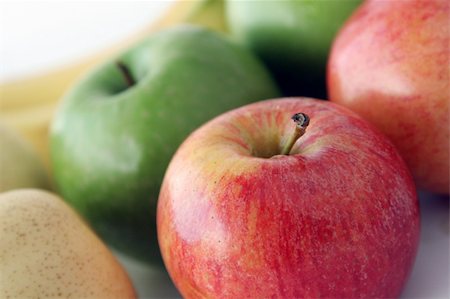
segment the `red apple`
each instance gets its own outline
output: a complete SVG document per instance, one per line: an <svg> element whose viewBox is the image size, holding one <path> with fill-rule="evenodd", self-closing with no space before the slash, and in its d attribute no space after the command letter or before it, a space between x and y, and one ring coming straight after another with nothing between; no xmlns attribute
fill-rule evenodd
<svg viewBox="0 0 450 299"><path fill-rule="evenodd" d="M419 187L438 193L449 193L449 107L450 97L449 40L450 1L441 0L375 1L366 1L348 21L336 39L332 49L328 70L329 99L348 107L374 124L392 140L410 168Z"/></svg>
<svg viewBox="0 0 450 299"><path fill-rule="evenodd" d="M157 221L159 244L165 264L173 281L185 298L385 298L399 295L411 270L418 246L419 230L419 214L417 197L412 177L398 152L388 139L367 122L349 110L329 102L310 99L291 98L265 101L242 107L217 117L193 133L182 145L174 156L166 173L159 198ZM304 135L296 142L289 155L280 155L295 127L289 117L298 111L310 115L310 123Z"/></svg>

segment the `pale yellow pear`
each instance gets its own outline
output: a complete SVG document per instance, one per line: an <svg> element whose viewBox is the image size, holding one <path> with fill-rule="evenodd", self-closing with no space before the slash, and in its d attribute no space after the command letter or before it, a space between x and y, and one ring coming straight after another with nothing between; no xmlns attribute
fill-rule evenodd
<svg viewBox="0 0 450 299"><path fill-rule="evenodd" d="M21 189L7 192L0 194L0 298L4 299L47 298L95 298L116 299L136 298L135 292L127 274L109 250L84 222L62 199L51 193L35 189Z"/></svg>
<svg viewBox="0 0 450 299"><path fill-rule="evenodd" d="M17 132L11 128L0 122L0 192L21 188L35 188L48 189L50 186L48 174L35 150L31 144Z"/></svg>

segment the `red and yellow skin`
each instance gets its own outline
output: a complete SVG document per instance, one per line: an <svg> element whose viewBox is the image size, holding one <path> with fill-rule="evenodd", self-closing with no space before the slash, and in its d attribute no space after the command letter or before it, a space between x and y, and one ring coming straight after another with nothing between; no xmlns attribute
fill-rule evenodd
<svg viewBox="0 0 450 299"><path fill-rule="evenodd" d="M385 1L373 0L365 2L347 22L337 37L333 46L328 67L328 87L330 100L348 107L375 125L393 141L408 165L419 187L437 193L449 194L449 151L449 130L450 76L449 62L450 26L450 1L437 0L419 1L415 0L401 1Z"/></svg>
<svg viewBox="0 0 450 299"><path fill-rule="evenodd" d="M418 246L420 221L417 197L412 177L402 159L390 141L365 121L350 111L329 102L309 99L291 98L265 101L245 106L217 117L190 135L175 154L166 173L160 194L157 215L158 238L164 262L175 285L185 298L389 298L399 296L412 268ZM287 156L278 154L296 127L289 117L298 112L305 112L310 118L310 124Z"/></svg>

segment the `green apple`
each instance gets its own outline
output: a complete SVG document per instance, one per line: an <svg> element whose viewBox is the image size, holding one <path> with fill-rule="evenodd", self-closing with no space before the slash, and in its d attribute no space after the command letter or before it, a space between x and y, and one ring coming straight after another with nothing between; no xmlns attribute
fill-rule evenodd
<svg viewBox="0 0 450 299"><path fill-rule="evenodd" d="M141 260L161 263L156 234L156 204L163 175L174 152L187 135L202 123L223 112L250 102L275 97L279 94L277 87L261 62L249 51L206 29L188 25L177 27L155 34L117 58L101 66L79 82L64 98L52 125L51 136L51 156L56 184L63 197L88 219L98 234L114 247Z"/></svg>
<svg viewBox="0 0 450 299"><path fill-rule="evenodd" d="M240 42L246 45L260 57L274 74L285 95L306 96L321 98L326 98L326 83L325 76L327 59L333 39L339 29L355 8L360 4L361 0L308 0L300 1L296 0L276 1L255 1L227 0L226 5L226 15L232 35Z"/></svg>
<svg viewBox="0 0 450 299"><path fill-rule="evenodd" d="M32 145L16 131L0 121L0 192L2 192L22 188L31 188L50 189L50 184L47 172Z"/></svg>

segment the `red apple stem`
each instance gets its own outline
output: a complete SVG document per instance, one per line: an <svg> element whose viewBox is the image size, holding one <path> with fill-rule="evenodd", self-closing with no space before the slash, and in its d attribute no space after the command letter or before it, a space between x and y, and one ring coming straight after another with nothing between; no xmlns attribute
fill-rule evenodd
<svg viewBox="0 0 450 299"><path fill-rule="evenodd" d="M116 61L116 64L122 74L124 79L128 86L128 87L132 87L136 83L129 69L124 63L120 61Z"/></svg>
<svg viewBox="0 0 450 299"><path fill-rule="evenodd" d="M300 137L304 135L306 129L309 124L310 120L309 116L304 113L295 113L291 118L296 124L296 126L294 132L291 136L287 143L285 144L281 153L283 155L289 155L295 143Z"/></svg>

